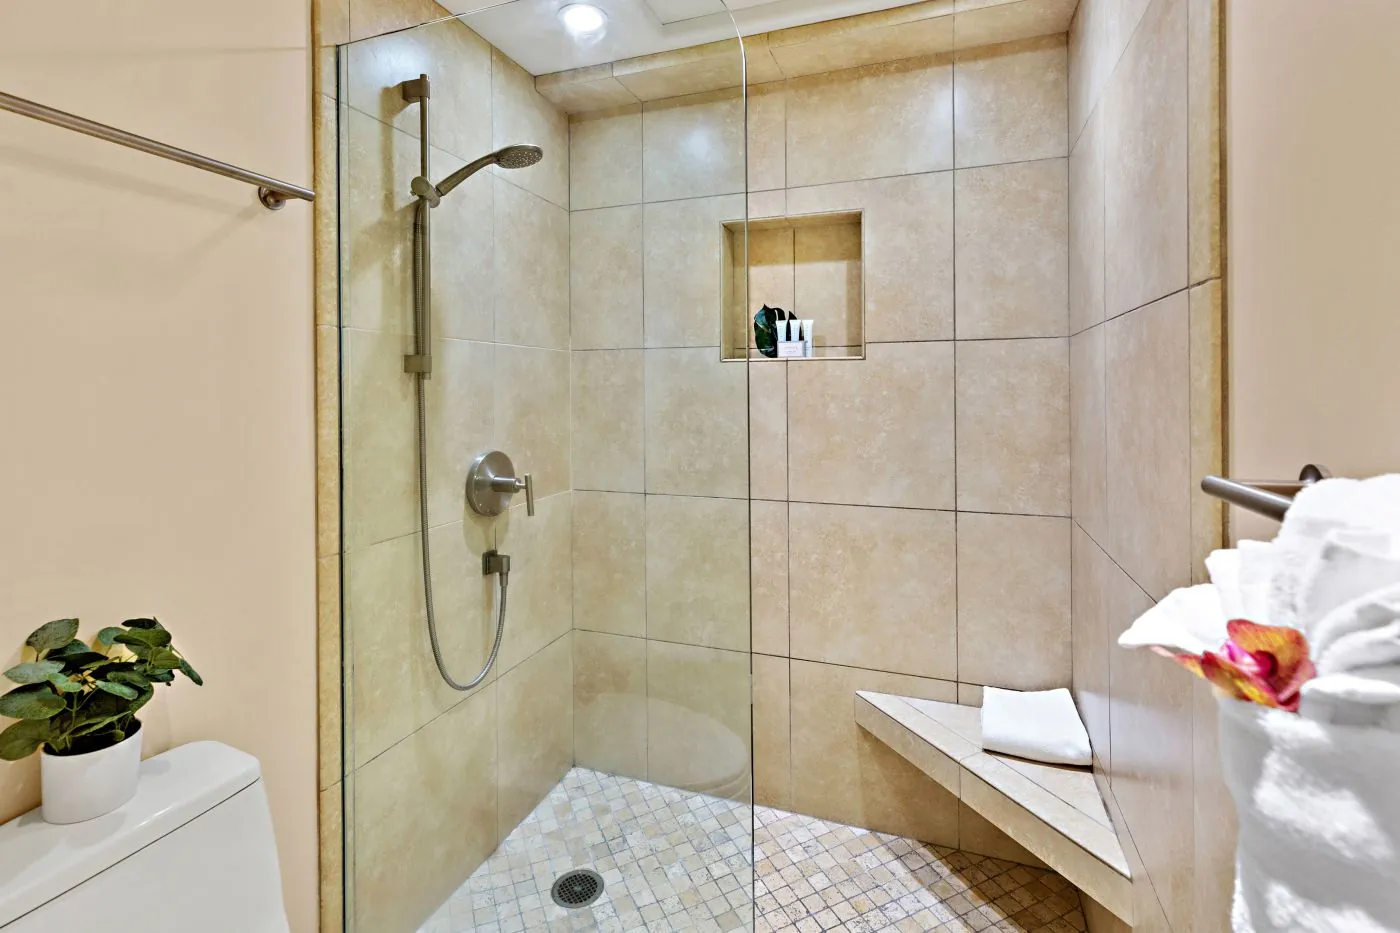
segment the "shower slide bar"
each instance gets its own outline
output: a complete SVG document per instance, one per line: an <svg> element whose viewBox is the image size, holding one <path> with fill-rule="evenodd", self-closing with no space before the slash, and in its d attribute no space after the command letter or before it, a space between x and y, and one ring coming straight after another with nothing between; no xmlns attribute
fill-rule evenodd
<svg viewBox="0 0 1400 933"><path fill-rule="evenodd" d="M1327 468L1308 463L1302 468L1297 481L1263 481L1233 480L1212 475L1206 476L1201 483L1202 490L1213 497L1281 522L1297 492L1317 481L1331 476Z"/></svg>
<svg viewBox="0 0 1400 933"><path fill-rule="evenodd" d="M265 176L242 168L62 111L0 91L0 110L4 110L111 142L239 181L258 186L258 199L268 210L280 210L291 197L313 202L316 194L313 190Z"/></svg>

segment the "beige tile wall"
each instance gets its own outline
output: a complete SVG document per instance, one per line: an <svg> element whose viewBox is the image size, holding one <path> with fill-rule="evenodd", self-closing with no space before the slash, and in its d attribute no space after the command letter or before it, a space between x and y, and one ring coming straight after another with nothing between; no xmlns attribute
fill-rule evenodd
<svg viewBox="0 0 1400 933"><path fill-rule="evenodd" d="M1119 649L1114 641L1135 616L1173 588L1199 580L1200 558L1223 539L1222 513L1195 488L1201 474L1222 469L1222 337L1220 141L1220 17L1218 0L1148 0L1131 4L1082 0L1070 34L1070 420L1072 528L1072 658L1074 689L1094 744L1102 785L1135 870L1138 930L1209 931L1227 928L1233 815L1218 773L1213 705L1207 692L1161 659Z"/></svg>
<svg viewBox="0 0 1400 933"><path fill-rule="evenodd" d="M323 930L341 930L341 825L350 883L346 930L410 932L457 887L574 763L573 508L569 401L576 377L603 399L628 387L610 370L570 375L569 122L534 91L532 78L459 22L371 38L350 47L340 121L348 171L340 181L341 316L337 324L334 210L318 226L318 292L322 530ZM482 552L494 547L513 555L509 624L497 666L481 687L463 695L443 684L427 646L418 526L413 382L401 371L411 332L411 203L406 182L418 172L417 112L389 88L417 74L425 61L435 81L432 116L434 175L440 176L499 145L526 141L543 145L547 159L528 171L484 171L456 190L434 214L434 374L427 384L429 503L435 600L445 661L458 680L471 677L490 651L495 621L495 580L478 575ZM538 515L527 518L522 502L494 520L464 510L460 484L473 457L490 448L503 449L536 480ZM411 0L349 0L348 8L317 11L321 47L447 16L436 4ZM323 77L317 185L323 193L337 190L333 135L336 86ZM345 762L339 764L340 636L337 572L343 569ZM337 465L344 467L344 552L337 526ZM337 417L346 454L337 464Z"/></svg>
<svg viewBox="0 0 1400 933"><path fill-rule="evenodd" d="M575 740L579 762L691 787L722 779L692 770L748 747L750 686L736 671L752 665L754 788L757 801L934 841L1026 855L981 823L961 817L956 801L854 725L854 691L868 688L978 703L984 683L1024 688L1070 684L1070 405L1067 51L1064 36L899 60L750 88L748 185L755 210L795 213L864 210L867 359L854 361L720 363L718 220L740 216L743 175L734 165L744 120L733 93L721 91L571 117L573 229ZM680 708L733 726L694 740L673 736ZM774 305L793 301L791 277L763 277L761 241L750 289L768 289ZM714 147L675 148L680 138L712 140Z"/></svg>

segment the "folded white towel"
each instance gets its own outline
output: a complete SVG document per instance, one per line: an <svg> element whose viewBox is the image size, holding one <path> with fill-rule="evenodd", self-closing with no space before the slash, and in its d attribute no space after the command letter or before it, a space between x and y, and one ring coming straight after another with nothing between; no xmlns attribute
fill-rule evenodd
<svg viewBox="0 0 1400 933"><path fill-rule="evenodd" d="M1088 735L1067 689L1030 692L1021 692L985 687L982 710L982 745L985 750L1056 764L1088 766L1093 762Z"/></svg>

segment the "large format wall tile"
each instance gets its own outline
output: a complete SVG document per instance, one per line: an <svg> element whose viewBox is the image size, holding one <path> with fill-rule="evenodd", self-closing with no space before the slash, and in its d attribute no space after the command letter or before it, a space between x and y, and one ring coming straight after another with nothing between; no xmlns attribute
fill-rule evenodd
<svg viewBox="0 0 1400 933"><path fill-rule="evenodd" d="M467 161L492 151L492 47L470 29L459 23L443 23L427 29L412 29L355 43L348 48L348 100L349 106L415 137L419 134L420 117L418 104L405 102L398 85L428 71L433 94L429 104L429 133L432 144ZM404 178L403 190L407 193L409 175Z"/></svg>
<svg viewBox="0 0 1400 933"><path fill-rule="evenodd" d="M865 252L863 273L866 307L865 340L871 342L947 340L953 338L954 228L953 173L941 172L788 190L788 213L795 214L862 209Z"/></svg>
<svg viewBox="0 0 1400 933"><path fill-rule="evenodd" d="M536 496L542 498L570 488L570 353L563 351L496 345L495 426L496 446L510 456L519 475L532 474Z"/></svg>
<svg viewBox="0 0 1400 933"><path fill-rule="evenodd" d="M645 350L646 415L646 491L654 493L742 498L748 493L746 372L743 365L720 362L718 347L688 349Z"/></svg>
<svg viewBox="0 0 1400 933"><path fill-rule="evenodd" d="M943 56L875 65L792 80L787 85L787 184L793 187L942 170L953 166L951 58Z"/></svg>
<svg viewBox="0 0 1400 933"><path fill-rule="evenodd" d="M1067 159L1053 159L963 170L956 172L956 334L959 339L1062 336L1067 333L1068 205Z"/></svg>
<svg viewBox="0 0 1400 933"><path fill-rule="evenodd" d="M958 835L958 799L887 746L860 728L854 720L854 695L860 689L951 702L957 701L954 683L795 660L791 661L792 806L795 810L821 818L956 847Z"/></svg>
<svg viewBox="0 0 1400 933"><path fill-rule="evenodd" d="M497 816L496 691L493 683L360 768L355 777L353 814L355 930L359 933L413 933L490 854L498 844Z"/></svg>
<svg viewBox="0 0 1400 933"><path fill-rule="evenodd" d="M636 492L644 492L644 363L642 350L597 350L572 352L572 414L571 433L573 486L578 489Z"/></svg>
<svg viewBox="0 0 1400 933"><path fill-rule="evenodd" d="M1068 156L1067 138L1067 52L1064 36L1054 36L958 52L955 64L955 91L954 118L956 163L959 168Z"/></svg>
<svg viewBox="0 0 1400 933"><path fill-rule="evenodd" d="M1105 552L1075 523L1072 533L1071 583L1073 693L1081 716L1088 732L1093 752L1105 768L1111 768L1109 652L1123 650L1109 641L1108 613L1113 575L1119 572Z"/></svg>
<svg viewBox="0 0 1400 933"><path fill-rule="evenodd" d="M442 681L430 652L424 604L419 535L401 537L346 554L344 611L354 628L347 642L352 678L350 694L354 766L362 765L464 699ZM482 553L491 547L492 535L489 525L457 522L432 529L430 535L435 567L434 580L439 637L445 664L460 681L474 676L488 656L494 635L494 606L493 581L462 573L460 567L479 567Z"/></svg>
<svg viewBox="0 0 1400 933"><path fill-rule="evenodd" d="M939 0L935 3L919 3L887 11L814 23L780 30L769 35L772 56L787 77L797 77L857 66L890 62L953 50L952 0Z"/></svg>
<svg viewBox="0 0 1400 933"><path fill-rule="evenodd" d="M643 637L646 633L645 542L645 496L632 494L574 491L573 495L573 612L575 629Z"/></svg>
<svg viewBox="0 0 1400 933"><path fill-rule="evenodd" d="M1032 690L1068 687L1071 681L1070 577L1070 520L1065 518L967 513L957 515L957 680L1018 690Z"/></svg>
<svg viewBox="0 0 1400 933"><path fill-rule="evenodd" d="M484 172L466 181L451 193L450 209L433 211L431 225L434 250L431 272L432 304L434 316L434 336L491 341L494 336L495 242L493 181ZM461 166L462 162L454 157L442 157L434 153L434 172L444 174Z"/></svg>
<svg viewBox="0 0 1400 933"><path fill-rule="evenodd" d="M1153 0L1105 91L1105 177L1106 310L1109 317L1143 306L1188 285L1188 206L1187 21L1185 0Z"/></svg>
<svg viewBox="0 0 1400 933"><path fill-rule="evenodd" d="M1191 454L1189 474L1193 482L1207 475L1225 474L1225 401L1226 361L1224 341L1224 283L1219 279L1213 279L1191 289L1189 293L1190 422ZM1229 506L1192 486L1191 491L1191 583L1209 582L1203 562L1212 550L1227 546L1226 520Z"/></svg>
<svg viewBox="0 0 1400 933"><path fill-rule="evenodd" d="M1104 155L1101 111L1096 110L1078 140L1070 158L1069 175L1069 329L1072 335L1101 322L1105 317L1104 294Z"/></svg>
<svg viewBox="0 0 1400 933"><path fill-rule="evenodd" d="M739 88L733 88L649 102L643 105L643 153L642 168L644 201L659 201L739 193L745 191L745 97Z"/></svg>
<svg viewBox="0 0 1400 933"><path fill-rule="evenodd" d="M747 112L747 190L752 192L785 188L786 181L786 85L783 81L748 86Z"/></svg>
<svg viewBox="0 0 1400 933"><path fill-rule="evenodd" d="M1072 478L1071 483L1071 512L1076 521L1096 540L1105 544L1108 540L1107 492L1106 483L1107 461L1105 410L1106 404L1104 362L1106 326L1097 326L1070 338L1070 410Z"/></svg>
<svg viewBox="0 0 1400 933"><path fill-rule="evenodd" d="M565 634L537 653L500 675L497 685L499 764L498 815L499 836L504 839L549 793L574 763L573 682L572 636Z"/></svg>
<svg viewBox="0 0 1400 933"><path fill-rule="evenodd" d="M820 505L794 502L790 505L791 655L809 660L954 680L957 676L957 647L954 515L922 510Z"/></svg>
<svg viewBox="0 0 1400 933"><path fill-rule="evenodd" d="M524 502L517 504L496 520L496 547L512 557L507 623L498 661L500 671L507 671L572 628L571 494L564 493L537 500L537 515L527 518ZM468 564L460 571L467 574L479 573L479 565ZM498 583L494 578L489 578L493 587Z"/></svg>
<svg viewBox="0 0 1400 933"><path fill-rule="evenodd" d="M645 497L623 493L574 492L574 628L642 637L647 633L647 582L645 578Z"/></svg>
<svg viewBox="0 0 1400 933"><path fill-rule="evenodd" d="M533 166L517 169L492 168L493 173L509 175L511 182L549 201L566 211L570 208L569 193L570 180L569 147L570 138L568 117L534 89L534 77L497 50L492 51L492 84L493 143L490 151L510 145L535 145L543 150L543 159ZM477 158L476 154L462 153L464 159Z"/></svg>
<svg viewBox="0 0 1400 933"><path fill-rule="evenodd" d="M799 227L793 231L794 279L794 302L792 306L802 319L821 321L822 325L814 339L815 347L859 347L863 339L863 239L860 227L854 224Z"/></svg>
<svg viewBox="0 0 1400 933"><path fill-rule="evenodd" d="M753 714L754 802L759 805L791 809L791 761L789 660L785 657L772 657L756 653L753 657Z"/></svg>
<svg viewBox="0 0 1400 933"><path fill-rule="evenodd" d="M648 706L648 780L673 787L750 800L751 705L750 656L747 652L649 641L647 664Z"/></svg>
<svg viewBox="0 0 1400 933"><path fill-rule="evenodd" d="M415 138L352 109L345 116L346 171L342 181L342 240L345 250L342 261L342 326L404 334L413 332L412 232L414 201L404 180L418 174L420 146Z"/></svg>
<svg viewBox="0 0 1400 933"><path fill-rule="evenodd" d="M748 503L744 500L650 495L646 497L645 571L647 595L647 635L651 639L745 651L750 647Z"/></svg>
<svg viewBox="0 0 1400 933"><path fill-rule="evenodd" d="M570 124L570 208L575 211L592 208L640 203L642 199L642 120L640 104L626 106L572 117Z"/></svg>
<svg viewBox="0 0 1400 933"><path fill-rule="evenodd" d="M412 532L418 526L416 450L413 379L403 372L403 357L408 345L403 337L392 334L347 329L343 331L344 399L343 425L344 475L344 547L354 549Z"/></svg>
<svg viewBox="0 0 1400 933"><path fill-rule="evenodd" d="M1110 18L1118 4L1117 0L1080 0L1068 36L1068 84L1069 136L1073 147L1098 103L1104 86L1117 60L1117 53L1113 50L1109 35Z"/></svg>
<svg viewBox="0 0 1400 933"><path fill-rule="evenodd" d="M749 365L748 383L749 401L749 462L751 494L756 499L786 500L788 491L787 363L758 362Z"/></svg>
<svg viewBox="0 0 1400 933"><path fill-rule="evenodd" d="M750 571L752 610L752 651L781 656L789 655L789 593L788 502L753 500L751 504L750 549L752 557Z"/></svg>
<svg viewBox="0 0 1400 933"><path fill-rule="evenodd" d="M1106 407L1108 551L1153 598L1162 598L1172 588L1190 583L1191 559L1190 393L1189 378L1189 310L1187 293L1181 292L1107 323L1105 362L1106 376Z"/></svg>
<svg viewBox="0 0 1400 933"><path fill-rule="evenodd" d="M435 339L432 344L434 374L424 383L427 436L430 523L460 522L466 513L463 495L464 482L472 461L481 453L491 449L494 430L495 370L493 345L453 339ZM416 464L416 450L404 450L402 455ZM411 383L414 378L404 374L403 379Z"/></svg>
<svg viewBox="0 0 1400 933"><path fill-rule="evenodd" d="M953 348L949 343L872 344L864 362L820 361L789 367L789 486L791 498L806 501L948 509L953 507Z"/></svg>
<svg viewBox="0 0 1400 933"><path fill-rule="evenodd" d="M1119 569L1113 567L1108 616L1110 689L1113 700L1111 719L1112 764L1110 774L1113 793L1127 821L1144 866L1173 930L1190 929L1193 901L1194 821L1186 815L1193 813L1193 786L1192 679L1171 663L1147 650L1122 650L1115 645L1119 635L1153 603L1146 593Z"/></svg>
<svg viewBox="0 0 1400 933"><path fill-rule="evenodd" d="M645 780L647 776L647 716L646 653L647 643L644 639L576 630L573 635L574 651L574 679L573 683L575 760L579 766Z"/></svg>
<svg viewBox="0 0 1400 933"><path fill-rule="evenodd" d="M1187 0L1189 27L1188 53L1189 169L1189 282L1196 284L1222 273L1224 211L1222 165L1223 43L1221 0Z"/></svg>
<svg viewBox="0 0 1400 933"><path fill-rule="evenodd" d="M959 342L957 348L957 506L961 510L1058 515L1069 514L1069 356L1067 339L1049 339Z"/></svg>
<svg viewBox="0 0 1400 933"><path fill-rule="evenodd" d="M569 348L570 311L569 306L569 211L517 186L502 177L495 178L496 284L494 337L500 343L561 349Z"/></svg>
<svg viewBox="0 0 1400 933"><path fill-rule="evenodd" d="M633 348L642 347L643 321L643 249L642 208L635 205L570 213L570 274L571 350Z"/></svg>
<svg viewBox="0 0 1400 933"><path fill-rule="evenodd" d="M644 208L644 319L645 347L716 347L720 344L722 222L743 219L745 208L743 196L692 199L648 204Z"/></svg>

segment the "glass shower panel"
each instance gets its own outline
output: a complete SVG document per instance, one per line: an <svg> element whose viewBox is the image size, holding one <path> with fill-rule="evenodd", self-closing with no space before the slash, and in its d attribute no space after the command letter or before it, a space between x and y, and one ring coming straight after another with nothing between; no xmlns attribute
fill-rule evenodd
<svg viewBox="0 0 1400 933"><path fill-rule="evenodd" d="M748 337L731 319L747 290L746 103L742 46L723 6L616 0L587 5L521 0L356 42L340 50L341 415L345 929L354 933L566 930L753 930L749 425L748 365L731 345Z"/></svg>

